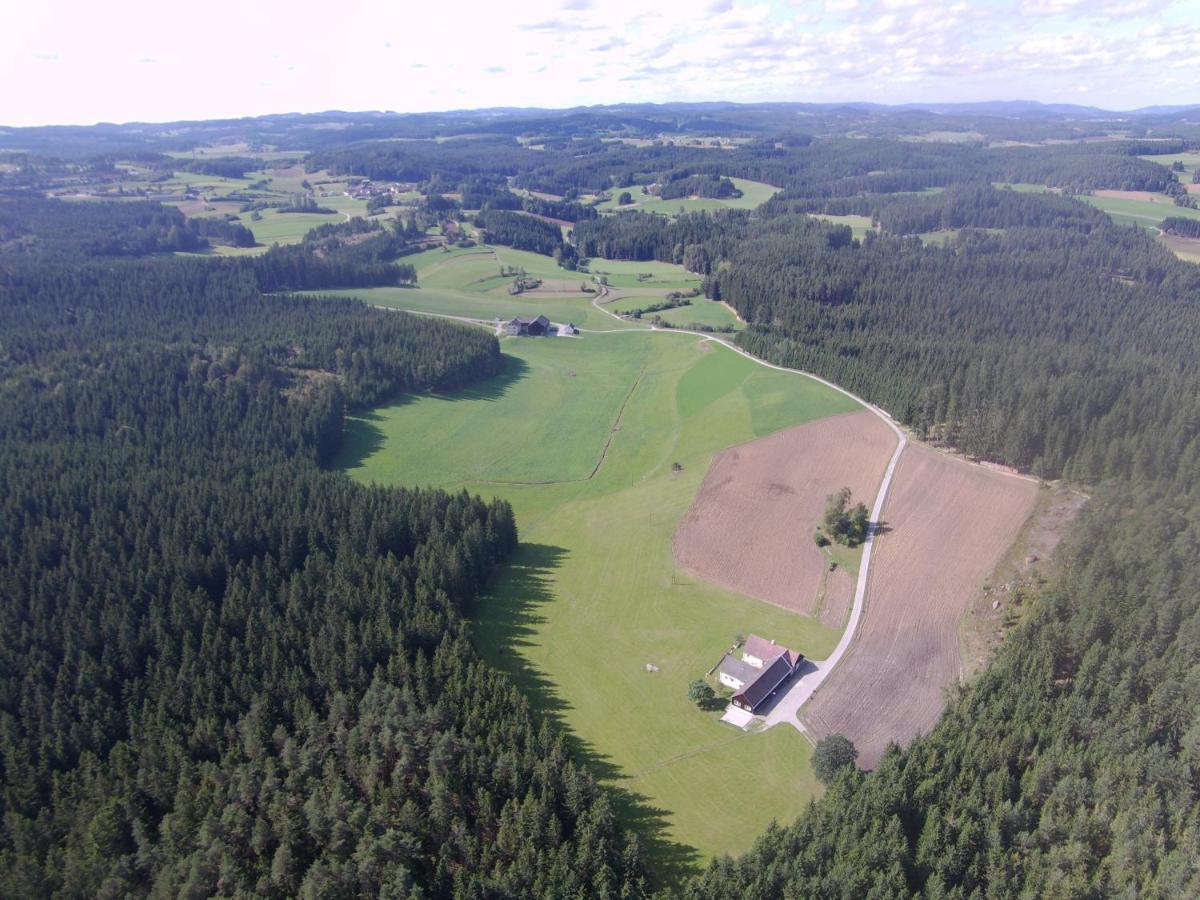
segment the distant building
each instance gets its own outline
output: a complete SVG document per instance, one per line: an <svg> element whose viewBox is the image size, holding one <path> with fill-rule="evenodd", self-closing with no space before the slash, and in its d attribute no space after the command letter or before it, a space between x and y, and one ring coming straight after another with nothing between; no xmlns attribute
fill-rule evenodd
<svg viewBox="0 0 1200 900"><path fill-rule="evenodd" d="M751 635L745 642L740 659L732 655L726 655L719 665L719 682L736 692L731 701L734 706L752 713L789 677L795 672L804 657L799 653L755 635Z"/></svg>
<svg viewBox="0 0 1200 900"><path fill-rule="evenodd" d="M578 335L579 331L571 322L558 327L558 336L569 336Z"/></svg>
<svg viewBox="0 0 1200 900"><path fill-rule="evenodd" d="M545 336L551 324L549 319L544 315L540 315L534 318L516 317L504 324L504 334L516 336Z"/></svg>

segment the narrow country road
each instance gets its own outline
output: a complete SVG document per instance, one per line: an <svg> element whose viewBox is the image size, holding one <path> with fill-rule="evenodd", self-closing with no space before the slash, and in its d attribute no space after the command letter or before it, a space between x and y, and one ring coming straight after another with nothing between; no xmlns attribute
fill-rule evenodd
<svg viewBox="0 0 1200 900"><path fill-rule="evenodd" d="M710 340L766 368L796 374L816 381L856 401L882 419L897 436L898 442L885 473L871 510L871 522L865 542L854 598L847 625L839 642L830 656L822 661L807 660L763 716L767 729L782 724L788 724L805 734L797 715L799 710L836 667L854 642L864 610L872 550L881 513L895 470L907 442L905 433L885 411L835 384L811 373L770 363L754 356L720 335L675 328L661 329L648 325L642 328L602 329L579 329L584 334L624 334L651 331L658 333L688 334ZM609 293L606 285L600 289L591 304L598 310L622 323L628 321L604 307L599 301ZM489 323L482 320L411 310L402 311L457 320L487 327Z"/></svg>

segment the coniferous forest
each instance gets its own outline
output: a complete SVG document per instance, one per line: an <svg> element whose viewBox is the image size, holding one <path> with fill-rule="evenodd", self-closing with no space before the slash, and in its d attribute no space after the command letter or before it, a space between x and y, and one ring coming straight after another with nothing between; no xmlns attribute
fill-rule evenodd
<svg viewBox="0 0 1200 900"><path fill-rule="evenodd" d="M0 202L0 896L535 897L1197 897L1200 887L1200 268L1070 195L1108 189L1154 191L1187 205L1181 174L1152 158L1200 148L1193 124L1151 114L1127 139L1096 142L1086 119L814 109L804 131L782 128L777 106L718 110L626 108L347 122L336 131L304 121L213 125L214 133L268 133L311 151L308 168L415 183L427 223L477 223L490 239L583 267L591 257L676 262L703 276L706 295L729 303L747 323L736 341L755 356L819 374L881 406L921 438L1083 489L1092 497L1058 552L1059 562L984 672L953 691L940 724L865 773L846 766L796 821L772 824L742 858L722 857L683 883L660 884L606 792L506 678L484 664L467 638L466 616L519 541L511 508L461 493L364 487L324 468L340 446L346 414L410 392L455 390L500 370L499 344L481 330L288 291L413 284L420 227L351 222L317 228L301 243L234 260L171 256L245 238L149 201L67 204L36 192L38 180L176 146L110 130L28 134ZM731 177L767 182L780 190L758 209L667 215L597 212L601 197L639 186L668 185L665 196L730 196ZM984 135L992 145L895 139L948 123ZM665 133L742 135L720 151L657 138ZM1164 232L1194 237L1194 219L1164 214ZM867 233L815 217L864 216Z"/></svg>
<svg viewBox="0 0 1200 900"><path fill-rule="evenodd" d="M464 633L463 611L518 540L510 507L459 494L363 488L319 465L338 444L345 412L407 391L456 387L498 370L496 338L466 327L372 310L354 301L261 296L252 267L193 260L96 261L87 243L53 259L6 257L0 277L0 595L0 764L4 829L0 847L0 893L4 896L461 896L616 895L641 883L637 842L619 833L607 798L565 752L562 736L534 720L515 688L480 661Z"/></svg>

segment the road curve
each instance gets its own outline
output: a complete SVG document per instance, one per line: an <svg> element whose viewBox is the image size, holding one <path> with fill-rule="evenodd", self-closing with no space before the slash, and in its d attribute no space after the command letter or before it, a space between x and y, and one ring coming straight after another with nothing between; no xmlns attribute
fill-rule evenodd
<svg viewBox="0 0 1200 900"><path fill-rule="evenodd" d="M713 341L766 368L800 375L818 382L854 400L881 418L896 435L898 442L884 475L871 510L871 519L864 545L854 598L847 625L839 642L830 656L822 661L807 660L798 677L793 677L788 687L765 714L766 728L787 723L805 734L797 715L800 708L832 672L854 642L864 610L871 555L880 515L897 465L907 442L906 434L885 411L838 385L811 373L770 363L751 354L719 335L676 328L660 329L648 324L646 328L602 329L580 329L585 333L597 334L632 333L643 331L692 335ZM626 321L597 302L609 293L603 285L591 302L595 308L619 321ZM483 321L453 316L425 313L429 315L483 325Z"/></svg>
<svg viewBox="0 0 1200 900"><path fill-rule="evenodd" d="M907 442L906 434L885 411L837 385L811 373L773 364L754 356L725 338L713 334L673 328L661 331L696 335L713 341L767 368L794 373L810 378L853 399L875 414L896 434L898 442L885 472L871 509L870 523L865 541L850 615L842 637L829 657L821 661L807 660L798 676L793 676L785 692L777 698L764 716L767 729L780 724L788 724L805 733L798 718L798 711L837 666L855 640L864 611L872 551L883 506L897 466ZM593 306L614 318L621 319L598 302L606 291L593 298ZM660 331L651 324L649 330Z"/></svg>

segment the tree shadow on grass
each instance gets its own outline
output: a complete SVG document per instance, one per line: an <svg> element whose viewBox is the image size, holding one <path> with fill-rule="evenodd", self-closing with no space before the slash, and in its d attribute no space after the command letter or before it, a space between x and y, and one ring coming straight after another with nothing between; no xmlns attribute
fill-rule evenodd
<svg viewBox="0 0 1200 900"><path fill-rule="evenodd" d="M650 880L658 887L677 884L700 871L698 850L668 837L669 811L653 806L646 797L621 785L626 775L611 759L570 730L564 717L571 705L562 697L556 684L521 655L520 648L535 644L538 627L546 621L541 609L555 599L549 582L554 571L564 564L568 551L552 545L522 543L492 588L477 603L472 624L474 641L484 659L508 675L529 701L536 717L549 719L564 735L573 758L584 765L607 791L615 811L624 826L638 835Z"/></svg>
<svg viewBox="0 0 1200 900"><path fill-rule="evenodd" d="M529 373L529 365L523 358L507 354L501 354L501 371L496 375L481 379L467 386L458 389L432 392L432 396L448 401L471 400L493 402L501 399L507 395L516 383Z"/></svg>
<svg viewBox="0 0 1200 900"><path fill-rule="evenodd" d="M329 462L329 469L348 470L362 467L368 458L386 447L387 438L382 426L388 417L386 411L412 403L422 395L406 393L397 395L373 409L357 412L347 418L343 431L340 445ZM445 401L476 400L493 402L506 396L516 383L528 373L529 364L521 358L504 354L500 373L458 390L434 392L429 395Z"/></svg>

